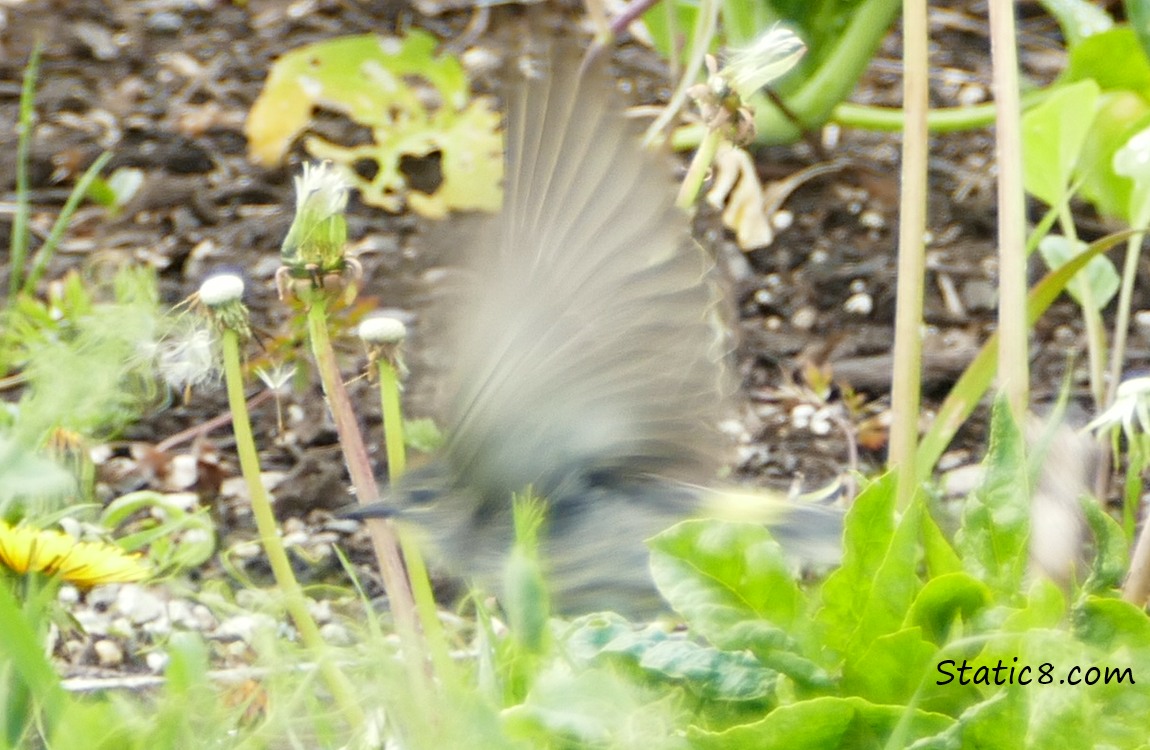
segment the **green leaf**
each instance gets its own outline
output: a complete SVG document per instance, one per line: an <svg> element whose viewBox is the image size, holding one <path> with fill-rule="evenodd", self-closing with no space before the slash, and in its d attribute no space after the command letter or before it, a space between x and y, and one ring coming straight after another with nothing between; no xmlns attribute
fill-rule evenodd
<svg viewBox="0 0 1150 750"><path fill-rule="evenodd" d="M527 747L601 747L686 749L686 744L674 731L673 708L666 702L653 701L643 691L627 681L604 670L595 670L572 674L554 668L539 675L532 690L523 703L504 710L502 716L504 729L510 738L528 742Z"/></svg>
<svg viewBox="0 0 1150 750"><path fill-rule="evenodd" d="M1130 179L1133 184L1128 211L1131 224L1136 228L1144 228L1150 224L1150 128L1143 128L1129 138L1115 153L1112 166L1116 175Z"/></svg>
<svg viewBox="0 0 1150 750"><path fill-rule="evenodd" d="M953 720L946 716L899 706L880 706L856 697L822 697L777 708L760 721L715 732L692 728L688 734L692 747L701 750L823 750L834 748L880 748L902 723L902 747L917 739L943 732L953 724Z"/></svg>
<svg viewBox="0 0 1150 750"><path fill-rule="evenodd" d="M1127 90L1144 95L1150 94L1150 62L1143 52L1133 28L1122 26L1089 36L1070 49L1067 67L1061 80L1067 82L1093 79L1105 91Z"/></svg>
<svg viewBox="0 0 1150 750"><path fill-rule="evenodd" d="M1024 185L1027 191L1053 207L1062 204L1091 125L1094 119L1100 90L1098 84L1092 80L1085 80L1056 89L1042 102L1026 111L1022 118Z"/></svg>
<svg viewBox="0 0 1150 750"><path fill-rule="evenodd" d="M1097 310L1103 309L1117 293L1121 283L1119 275L1112 262L1106 257L1100 255L1092 258L1082 270L1071 279L1066 288L1067 293L1081 306L1086 306L1088 302ZM1088 245L1080 240L1072 240L1060 235L1046 235L1039 244L1039 251L1049 268L1057 268L1087 249Z"/></svg>
<svg viewBox="0 0 1150 750"><path fill-rule="evenodd" d="M843 670L842 689L844 693L863 697L875 703L899 705L908 703L919 688L928 671L932 671L937 659L938 648L923 638L922 630L917 627L910 627L879 637L868 643L857 657L847 661Z"/></svg>
<svg viewBox="0 0 1150 750"><path fill-rule="evenodd" d="M1082 182L1080 194L1094 204L1100 213L1122 219L1132 224L1132 218L1129 214L1132 197L1133 181L1114 172L1113 160L1120 148L1126 144L1132 136L1150 124L1150 103L1143 95L1130 91L1103 92L1099 100L1099 110L1089 137L1084 145L1080 161Z"/></svg>
<svg viewBox="0 0 1150 750"><path fill-rule="evenodd" d="M755 658L744 652L723 651L682 639L675 639L651 643L643 650L639 662L640 667L665 679L683 683L687 689L703 698L728 701L757 701L765 699L773 693L778 673L765 667Z"/></svg>
<svg viewBox="0 0 1150 750"><path fill-rule="evenodd" d="M762 619L789 628L801 611L803 598L781 549L763 526L715 521L689 521L678 524L650 541L652 575L664 597L692 628L720 646L723 631L732 624L748 618Z"/></svg>
<svg viewBox="0 0 1150 750"><path fill-rule="evenodd" d="M1007 617L1000 628L1004 631L1025 632L1032 629L1055 628L1063 623L1067 610L1066 596L1055 582L1044 576L1038 576L1030 586L1024 606Z"/></svg>
<svg viewBox="0 0 1150 750"><path fill-rule="evenodd" d="M985 584L964 572L956 572L931 578L918 593L906 617L906 624L922 628L924 638L940 646L944 644L954 626L961 621L969 621L992 601L991 592Z"/></svg>
<svg viewBox="0 0 1150 750"><path fill-rule="evenodd" d="M1129 548L1124 531L1119 523L1101 508L1099 504L1091 498L1083 498L1081 503L1086 520L1090 527L1094 540L1094 555L1087 580L1083 584L1083 589L1088 593L1101 594L1120 586L1125 576L1129 559Z"/></svg>
<svg viewBox="0 0 1150 750"><path fill-rule="evenodd" d="M984 462L986 477L982 486L967 499L957 540L959 552L969 573L987 584L998 597L1012 598L1018 594L1028 558L1029 509L1030 499L1029 474L1024 452L1023 438L1006 402L1000 398L993 409L988 454Z"/></svg>
<svg viewBox="0 0 1150 750"><path fill-rule="evenodd" d="M894 534L895 474L889 473L867 486L853 502L845 520L843 561L839 569L830 575L822 587L823 607L817 616L827 631L827 646L844 651L855 631L872 592L874 576L887 552Z"/></svg>

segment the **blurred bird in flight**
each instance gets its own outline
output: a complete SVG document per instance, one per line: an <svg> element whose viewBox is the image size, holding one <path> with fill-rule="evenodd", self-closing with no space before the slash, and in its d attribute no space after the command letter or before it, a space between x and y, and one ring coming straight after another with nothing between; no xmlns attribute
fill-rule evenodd
<svg viewBox="0 0 1150 750"><path fill-rule="evenodd" d="M400 478L383 503L351 512L352 517L391 516L422 529L437 560L453 573L484 585L496 585L514 537L512 496L529 488L546 502L546 522L540 549L556 609L568 613L609 610L635 615L657 611L661 605L648 572L645 540L686 518L717 517L766 523L784 546L800 558L824 561L837 555L840 514L756 490L710 487L725 464L724 442L715 427L729 412L731 388L711 260L689 235L688 217L674 206L676 185L666 156L642 147L640 125L624 119L611 79L600 62L583 67L573 44L552 42L508 83L506 114L506 173L504 207L457 251L465 272L462 295L432 314L450 357L445 446L431 463Z"/></svg>

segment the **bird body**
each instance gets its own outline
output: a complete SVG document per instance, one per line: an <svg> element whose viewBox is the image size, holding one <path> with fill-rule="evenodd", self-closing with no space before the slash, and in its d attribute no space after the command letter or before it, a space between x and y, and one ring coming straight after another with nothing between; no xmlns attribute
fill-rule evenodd
<svg viewBox="0 0 1150 750"><path fill-rule="evenodd" d="M676 186L666 157L641 145L639 125L624 118L611 80L600 64L582 69L572 45L554 43L509 90L506 112L506 167L504 208L458 249L464 271L461 294L436 315L450 358L445 447L432 463L405 476L391 489L388 505L352 515L388 514L414 523L424 531L438 559L452 572L482 582L497 582L514 537L512 496L528 488L546 501L547 515L541 551L557 608L569 612L611 609L627 612L649 611L657 599L648 573L645 540L680 520L704 513L714 492L704 488L725 464L723 443L715 427L728 410L732 392L709 257L690 236L687 216L674 205ZM766 497L770 516L785 515L778 500Z"/></svg>

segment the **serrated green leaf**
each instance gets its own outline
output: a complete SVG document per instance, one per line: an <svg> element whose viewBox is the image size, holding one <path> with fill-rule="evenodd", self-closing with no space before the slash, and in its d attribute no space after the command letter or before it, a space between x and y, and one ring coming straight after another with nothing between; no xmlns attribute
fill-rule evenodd
<svg viewBox="0 0 1150 750"><path fill-rule="evenodd" d="M988 584L996 596L1009 598L1017 595L1028 558L1029 511L1030 499L1029 476L1022 435L1004 400L998 399L992 413L990 443L985 461L986 475L983 485L966 500L961 528L957 538L957 546L968 572L976 578Z"/></svg>
<svg viewBox="0 0 1150 750"><path fill-rule="evenodd" d="M1089 576L1083 584L1083 590L1093 594L1100 594L1119 587L1125 576L1129 559L1129 548L1123 528L1091 498L1084 498L1081 503L1086 520L1090 527L1094 541L1094 557L1091 563Z"/></svg>
<svg viewBox="0 0 1150 750"><path fill-rule="evenodd" d="M874 585L874 573L879 567L891 543L894 534L895 474L888 473L868 486L853 502L845 520L843 562L839 569L832 573L822 586L823 607L817 616L828 632L828 647L844 650L859 622Z"/></svg>

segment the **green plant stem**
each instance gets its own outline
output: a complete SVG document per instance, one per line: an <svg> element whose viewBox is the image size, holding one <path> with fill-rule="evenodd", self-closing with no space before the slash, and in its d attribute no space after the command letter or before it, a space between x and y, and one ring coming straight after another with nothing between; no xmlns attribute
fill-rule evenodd
<svg viewBox="0 0 1150 750"><path fill-rule="evenodd" d="M269 498L260 478L260 467L244 393L238 332L230 328L223 328L222 339L226 384L238 456L251 501L252 510L264 549L277 584L284 596L284 602L305 646L316 655L320 672L340 707L357 729L362 728L366 720L351 683L339 668L323 655L326 646L318 628L307 607L306 598L294 574L279 534Z"/></svg>
<svg viewBox="0 0 1150 750"><path fill-rule="evenodd" d="M1123 267L1116 321L1113 337L1113 346L1109 365L1109 379L1105 401L1106 406L1113 403L1121 377L1132 307L1132 295L1137 276L1142 244L1145 235L1140 231L1128 240ZM1135 229L1144 230L1150 225L1150 216L1136 216Z"/></svg>
<svg viewBox="0 0 1150 750"><path fill-rule="evenodd" d="M935 464L955 434L980 401L990 385L996 370L1000 335L995 331L987 340L955 384L939 409L936 418L919 443L916 461L918 481L922 482L929 478ZM1109 235L1092 243L1081 253L1047 274L1029 293L1026 320L1028 326L1032 326L1062 292L1073 277L1091 260L1131 236L1133 231L1124 231Z"/></svg>
<svg viewBox="0 0 1150 750"><path fill-rule="evenodd" d="M692 159L679 191L676 204L681 210L688 210L695 204L702 185L713 163L718 149L722 139L718 129L710 128Z"/></svg>
<svg viewBox="0 0 1150 750"><path fill-rule="evenodd" d="M416 609L435 671L442 681L456 685L455 670L447 645L447 640L439 618L425 563L416 541L400 526L399 539L407 566ZM385 444L387 452L389 479L393 484L404 474L406 466L405 445L398 373L396 367L383 356L377 360Z"/></svg>
<svg viewBox="0 0 1150 750"><path fill-rule="evenodd" d="M793 113L810 128L817 128L827 121L835 107L850 94L900 10L902 0L865 0L852 11L850 19L831 52L824 58L819 66L797 91L785 97L786 102ZM795 125L776 107L759 107L756 113L756 124L759 142L765 145L789 143L798 139L801 135Z"/></svg>
<svg viewBox="0 0 1150 750"><path fill-rule="evenodd" d="M898 471L897 507L904 510L910 506L918 484L914 470L921 396L922 331L925 267L925 248L928 145L927 114L929 89L928 68L929 35L926 0L905 0L903 7L903 49L905 127L902 149L902 186L900 204L898 273L892 400L892 417L889 464Z"/></svg>
<svg viewBox="0 0 1150 750"><path fill-rule="evenodd" d="M24 267L29 241L28 228L31 208L30 204L28 171L36 84L43 45L37 40L25 69L19 105L17 148L15 170L16 204L10 236L9 282L8 297L13 297L22 286Z"/></svg>
<svg viewBox="0 0 1150 750"><path fill-rule="evenodd" d="M406 463L405 441L399 392L399 380L396 367L380 356L377 367L381 400L381 408L388 465L389 479L394 482L405 473Z"/></svg>
<svg viewBox="0 0 1150 750"><path fill-rule="evenodd" d="M316 290L305 302L308 306L307 318L310 341L323 388L336 428L358 502L363 505L374 503L379 495L364 441L337 364L327 327L327 302L324 290ZM381 576L404 650L404 657L414 686L425 685L414 602L399 550L399 540L392 523L386 519L368 519L367 525L379 563Z"/></svg>
<svg viewBox="0 0 1150 750"><path fill-rule="evenodd" d="M828 121L846 127L885 132L900 132L904 129L905 115L903 109L843 102L835 107ZM964 107L940 108L927 111L927 126L930 133L959 132L987 127L994 123L996 108L994 102ZM708 130L705 125L693 124L676 129L671 138L672 147L678 151L697 148ZM1051 93L1052 88L1029 91L1022 98L1022 105L1024 110L1041 103Z"/></svg>
<svg viewBox="0 0 1150 750"><path fill-rule="evenodd" d="M1027 314L1026 247L1026 218L1023 185L1021 124L1015 9L1014 0L990 0L989 5L992 65L995 95L998 106L996 122L996 158L998 166L998 224L999 296L998 324L999 342L999 382L1006 395L1016 421L1022 424L1029 406L1029 358Z"/></svg>
<svg viewBox="0 0 1150 750"><path fill-rule="evenodd" d="M1104 407L1104 376L1106 352L1105 328L1101 313L1089 283L1083 283L1080 290L1082 315L1086 334L1091 393L1095 409L1100 412ZM1067 197L1058 208L1060 217L1059 222L1064 235L1074 247L1079 240Z"/></svg>
<svg viewBox="0 0 1150 750"><path fill-rule="evenodd" d="M74 186L43 244L37 251L33 259L32 266L23 285L23 290L27 293L32 293L47 267L78 205L86 195L91 185L112 157L112 153L106 151L101 154L88 168Z"/></svg>
<svg viewBox="0 0 1150 750"><path fill-rule="evenodd" d="M694 83L703 67L705 56L717 30L718 18L721 8L718 0L700 0L698 11L689 48L684 58L684 67L676 89L667 105L647 129L644 139L644 144L649 144L661 139L666 129L687 100L689 90Z"/></svg>

